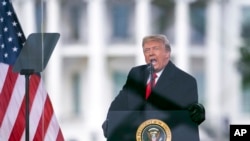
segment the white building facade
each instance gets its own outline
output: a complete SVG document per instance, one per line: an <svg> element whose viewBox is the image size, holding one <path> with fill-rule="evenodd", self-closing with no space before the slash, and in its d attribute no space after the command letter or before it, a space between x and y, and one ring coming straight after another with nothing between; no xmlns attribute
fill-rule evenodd
<svg viewBox="0 0 250 141"><path fill-rule="evenodd" d="M237 69L236 64L240 55L238 50L242 43L241 31L244 20L250 16L250 1L246 0L13 0L14 7L26 36L34 32L58 32L61 36L47 67L43 74L44 80L64 136L67 141L104 141L105 139L102 133L101 125L106 116L109 105L121 88L131 67L144 64L144 60L141 43L142 38L146 35L158 33L167 35L172 45L172 59L175 64L185 71L191 74L197 79L200 103L206 107L206 120L200 127L201 141L219 141L228 140L229 124L245 124L250 123L250 111L247 107L250 103L244 100L247 96L242 92L241 75Z"/></svg>

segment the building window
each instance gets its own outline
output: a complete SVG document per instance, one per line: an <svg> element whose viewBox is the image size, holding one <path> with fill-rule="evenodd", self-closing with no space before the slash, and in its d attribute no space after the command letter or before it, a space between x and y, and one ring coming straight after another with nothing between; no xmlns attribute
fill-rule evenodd
<svg viewBox="0 0 250 141"><path fill-rule="evenodd" d="M134 26L134 2L130 0L121 0L117 1L113 0L108 0L107 4L109 19L110 19L108 22L110 21L111 29L110 36L111 34L111 41L114 42L124 42L133 41L133 37L134 37L133 31L135 30L133 24Z"/></svg>
<svg viewBox="0 0 250 141"><path fill-rule="evenodd" d="M196 79L197 83L198 90L199 102L201 103L205 103L205 67L204 65L205 63L203 58L197 58L193 57L191 60L191 65L190 65L191 67L192 65L191 72Z"/></svg>
<svg viewBox="0 0 250 141"><path fill-rule="evenodd" d="M127 73L119 71L115 71L113 74L113 87L114 85L113 95L114 97L117 96L125 83L127 78Z"/></svg>
<svg viewBox="0 0 250 141"><path fill-rule="evenodd" d="M250 103L249 101L250 97L250 87L246 87L245 89L244 87L243 94L242 101L243 99L242 104L243 102L242 107L243 112L248 113L250 113L250 105L249 107Z"/></svg>
<svg viewBox="0 0 250 141"><path fill-rule="evenodd" d="M190 5L190 16L191 32L190 30L191 36L191 44L196 45L204 45L206 36L206 3L203 1L196 1Z"/></svg>
<svg viewBox="0 0 250 141"><path fill-rule="evenodd" d="M87 3L82 0L69 0L71 1L66 0L62 0L61 3L61 23L62 35L61 33L63 40L61 41L68 43L82 42L86 42L87 40L87 23L88 25L87 18Z"/></svg>
<svg viewBox="0 0 250 141"><path fill-rule="evenodd" d="M174 39L175 37L175 2L171 0L153 0L151 4L151 18L152 18L151 22L152 32L154 33L165 34L172 43L176 42L175 41Z"/></svg>
<svg viewBox="0 0 250 141"><path fill-rule="evenodd" d="M241 20L242 24L241 33L241 37L246 40L246 39L250 40L250 7L246 7L248 6L242 8L242 22Z"/></svg>
<svg viewBox="0 0 250 141"><path fill-rule="evenodd" d="M72 84L73 90L73 97L72 95L73 101L73 111L74 115L79 116L81 115L81 108L80 110L81 104L81 97L80 92L81 94L80 89L81 88L80 79L81 78L80 75L78 73L74 73L76 74L73 74L73 84L72 82L73 86Z"/></svg>
<svg viewBox="0 0 250 141"><path fill-rule="evenodd" d="M46 30L45 31L46 25L46 10L47 12L46 8L47 10L46 5L46 1L40 0L35 0L35 18L36 28L36 32L45 32Z"/></svg>

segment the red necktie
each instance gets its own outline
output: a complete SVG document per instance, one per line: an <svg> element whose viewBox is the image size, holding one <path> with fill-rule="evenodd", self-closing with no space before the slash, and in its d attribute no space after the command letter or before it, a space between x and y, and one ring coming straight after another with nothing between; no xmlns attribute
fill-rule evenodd
<svg viewBox="0 0 250 141"><path fill-rule="evenodd" d="M153 83L153 87L155 84L155 80L157 76L157 74L155 73L153 73L153 77L151 81L148 82L146 88L146 96L145 97L147 100L150 95L152 90L151 85L151 83ZM154 82L150 82L152 81Z"/></svg>

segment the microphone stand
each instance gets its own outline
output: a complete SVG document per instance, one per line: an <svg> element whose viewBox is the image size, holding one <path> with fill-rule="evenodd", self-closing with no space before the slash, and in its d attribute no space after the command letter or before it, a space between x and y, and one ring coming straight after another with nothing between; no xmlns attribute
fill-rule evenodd
<svg viewBox="0 0 250 141"><path fill-rule="evenodd" d="M154 66L153 68L152 59L149 64L148 63L147 68L149 72L150 78L149 77L150 81L149 79L151 88L151 94L153 89L154 83L153 78L154 80L153 76L154 77L153 75L154 71ZM146 113L148 112L142 112L145 119L148 119L146 118L151 117ZM144 107L144 109L150 105L147 104L147 100L145 100Z"/></svg>
<svg viewBox="0 0 250 141"><path fill-rule="evenodd" d="M154 66L153 68L152 59L149 64L150 80L151 85L150 83L151 87L151 89L152 89L154 85L154 80L153 82L154 76L153 77L154 70ZM151 90L151 92L152 92L152 91Z"/></svg>

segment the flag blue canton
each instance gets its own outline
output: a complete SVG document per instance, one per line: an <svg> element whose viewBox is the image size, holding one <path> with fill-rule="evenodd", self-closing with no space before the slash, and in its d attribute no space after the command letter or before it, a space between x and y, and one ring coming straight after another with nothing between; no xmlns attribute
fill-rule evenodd
<svg viewBox="0 0 250 141"><path fill-rule="evenodd" d="M0 62L6 63L7 64L14 65L15 61L21 50L25 41L26 40L20 25L16 16L15 12L11 3L7 0L1 0L0 7Z"/></svg>

